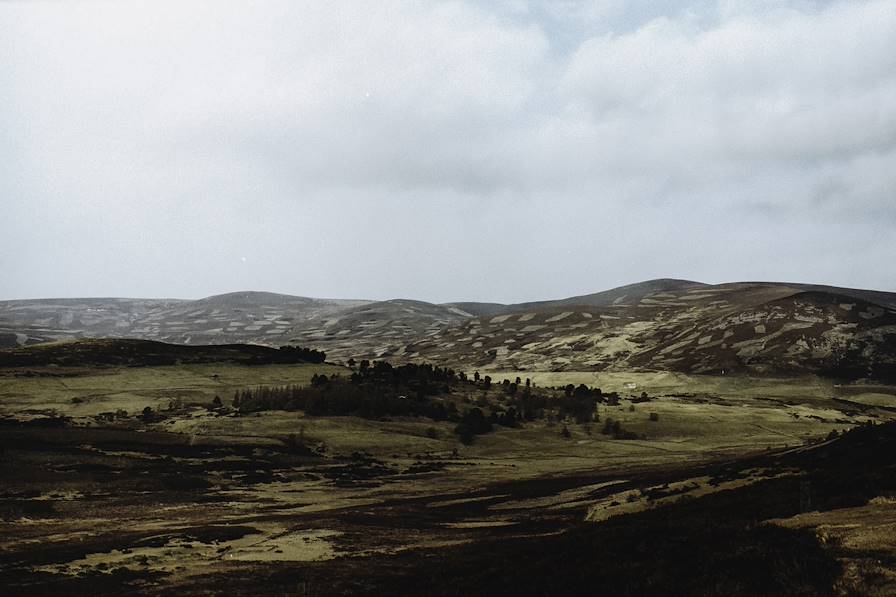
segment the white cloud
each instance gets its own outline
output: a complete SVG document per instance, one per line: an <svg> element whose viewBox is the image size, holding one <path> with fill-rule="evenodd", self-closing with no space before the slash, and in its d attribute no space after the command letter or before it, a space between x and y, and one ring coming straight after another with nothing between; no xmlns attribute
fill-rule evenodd
<svg viewBox="0 0 896 597"><path fill-rule="evenodd" d="M819 13L779 12L761 17L737 17L707 30L667 19L654 20L631 34L588 39L574 54L564 76L564 90L568 100L590 115L593 133L618 149L610 163L639 165L654 175L676 177L689 169L688 164L698 165L701 175L692 184L736 177L737 170L749 171L753 177L779 176L781 166L811 176L824 171L826 161L846 162L896 147L896 15L891 2L836 6ZM784 203L800 200L791 194L792 189L782 188L780 194L767 199Z"/></svg>
<svg viewBox="0 0 896 597"><path fill-rule="evenodd" d="M95 293L197 295L246 286L311 294L461 298L474 285L482 298L531 299L583 292L658 274L713 279L795 277L835 283L861 273L848 253L807 266L790 245L826 243L835 234L856 245L896 218L896 12L892 2L621 2L598 2L300 3L106 3L0 3L0 196L6 217L0 224L0 254L6 254L0 296ZM386 280L358 264L359 246L366 262L402 262ZM737 238L752 255L702 251ZM873 253L896 257L896 241L878 236ZM869 270L860 282L870 287L896 283ZM782 240L781 217L800 241ZM238 274L230 265L243 258L253 266ZM334 263L347 271L334 279ZM683 234L702 241L682 244ZM305 259L317 247L321 257Z"/></svg>

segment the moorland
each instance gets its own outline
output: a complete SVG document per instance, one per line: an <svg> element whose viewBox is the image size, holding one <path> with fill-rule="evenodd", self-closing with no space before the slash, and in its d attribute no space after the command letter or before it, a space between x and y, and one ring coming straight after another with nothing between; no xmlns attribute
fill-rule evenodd
<svg viewBox="0 0 896 597"><path fill-rule="evenodd" d="M896 587L894 447L896 443L896 296L880 292L788 284L746 283L713 286L661 279L583 297L518 305L317 300L264 293L239 293L195 301L78 299L0 302L0 327L8 347L0 350L0 574L5 594L252 594L333 595L433 594L812 595L892 594Z"/></svg>

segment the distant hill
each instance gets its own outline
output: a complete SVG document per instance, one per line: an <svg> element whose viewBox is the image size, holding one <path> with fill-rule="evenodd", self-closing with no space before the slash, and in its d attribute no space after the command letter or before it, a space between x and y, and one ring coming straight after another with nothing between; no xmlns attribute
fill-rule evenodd
<svg viewBox="0 0 896 597"><path fill-rule="evenodd" d="M511 305L465 302L440 305L405 299L378 301L316 299L261 292L237 292L193 301L142 299L73 299L0 302L0 345L17 346L51 340L113 337L134 338L192 345L203 344L251 343L275 346L290 343L326 350L330 359L388 358L397 361L426 360L480 370L587 370L624 369L669 370L693 373L831 373L857 377L891 375L896 365L896 293L796 283L746 282L711 285L685 280L659 279L569 298Z"/></svg>
<svg viewBox="0 0 896 597"><path fill-rule="evenodd" d="M511 306L512 311L530 310L534 309L539 310L565 306L580 306L603 307L622 304L635 304L645 297L659 293L673 291L679 291L708 286L698 282L674 279L656 279L615 288L601 292L558 300L519 304Z"/></svg>
<svg viewBox="0 0 896 597"><path fill-rule="evenodd" d="M374 302L342 310L324 317L319 317L309 322L309 327L297 334L298 338L306 338L309 345L316 340L369 344L383 347L378 356L385 356L389 346L396 346L448 327L457 325L472 315L456 307L403 299L386 301Z"/></svg>
<svg viewBox="0 0 896 597"><path fill-rule="evenodd" d="M591 294L571 297L563 299L511 304L463 302L452 304L477 316L486 316L533 310L540 311L562 306L584 306L603 307L621 303L638 302L641 298L657 292L688 289L706 285L701 283L686 280L670 279L656 279L615 288Z"/></svg>
<svg viewBox="0 0 896 597"><path fill-rule="evenodd" d="M717 285L689 285L652 292L610 291L605 300L615 296L607 307L576 304L581 298L532 304L529 309L515 308L480 316L417 341L404 349L408 358L432 360L485 370L668 370L695 373L820 373L853 377L893 377L896 373L896 313L893 294L796 284L738 283Z"/></svg>
<svg viewBox="0 0 896 597"><path fill-rule="evenodd" d="M217 344L247 342L277 345L285 343L285 338L306 327L308 321L321 319L344 310L363 305L370 301L317 299L272 293L247 291L218 295L197 300L95 298L0 301L0 346L12 346L72 338L126 337L187 344Z"/></svg>

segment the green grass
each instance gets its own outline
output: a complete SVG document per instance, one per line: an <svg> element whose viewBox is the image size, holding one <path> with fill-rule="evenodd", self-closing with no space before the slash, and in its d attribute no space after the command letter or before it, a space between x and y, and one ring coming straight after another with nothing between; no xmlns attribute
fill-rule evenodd
<svg viewBox="0 0 896 597"><path fill-rule="evenodd" d="M366 451L382 459L407 460L421 456L448 457L457 449L459 456L484 462L491 474L525 477L559 471L694 460L801 444L811 437L825 437L832 429L842 430L871 417L890 418L889 413L873 408L863 413L843 414L852 406L831 400L844 391L819 378L783 379L694 376L670 373L590 373L510 372L491 375L496 384L504 378L530 377L540 386L584 383L619 393L624 397L620 407L598 406L600 420L584 426L567 422L571 438L561 437L562 424L551 424L544 420L525 423L521 429L498 428L494 433L478 436L473 446L462 446L453 432L454 424L423 419L394 418L389 421L366 420L355 417L307 417L304 413L274 411L239 417L221 417L202 410L178 414L153 425L159 429L187 434L199 441L223 442L254 438L276 441L298 432L311 443L326 445L329 455ZM228 406L235 390L261 385L308 384L313 374L349 374L346 368L322 364L276 365L198 364L175 366L86 370L76 377L24 377L0 376L0 415L13 415L28 411L54 411L85 422L98 413L123 409L133 416L147 406L165 413L170 402L209 405L216 394ZM607 417L621 422L623 428L640 436L638 440L615 440L600 433ZM633 405L624 398L644 391L657 399ZM502 400L503 394L495 388L489 394L489 400ZM464 393L475 400L482 392L472 388ZM425 436L430 426L438 432L435 439ZM625 389L625 383L636 383L636 389ZM650 421L650 413L657 413L659 420ZM458 403L461 409L473 404Z"/></svg>
<svg viewBox="0 0 896 597"><path fill-rule="evenodd" d="M252 366L223 363L152 367L137 367L89 371L85 374L72 377L0 377L0 414L12 414L26 410L55 410L70 416L88 416L121 408L131 413L140 412L146 405L155 409L166 408L171 400L179 399L183 403L210 403L217 394L228 405L235 390L260 385L283 385L290 384L307 385L314 374L345 374L349 371L342 367L324 364L259 365ZM71 399L78 399L81 403L73 404Z"/></svg>
<svg viewBox="0 0 896 597"><path fill-rule="evenodd" d="M815 376L787 377L752 377L740 375L712 376L694 375L672 372L552 372L528 371L480 372L480 375L490 375L494 383L499 383L505 378L513 381L516 377L529 378L539 386L552 386L561 387L571 383L575 385L582 383L594 387L599 387L605 392L617 391L624 396L646 392L651 395L685 393L710 395L725 398L768 398L786 400L803 398L811 400L830 399L839 395L840 390L833 381ZM636 384L633 389L626 388L626 384Z"/></svg>

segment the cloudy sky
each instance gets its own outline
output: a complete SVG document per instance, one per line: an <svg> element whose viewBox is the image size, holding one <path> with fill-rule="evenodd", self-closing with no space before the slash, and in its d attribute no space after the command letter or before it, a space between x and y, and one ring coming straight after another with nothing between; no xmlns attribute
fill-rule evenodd
<svg viewBox="0 0 896 597"><path fill-rule="evenodd" d="M804 281L896 291L896 2L596 0L592 2L374 2L0 2L0 299L69 296L197 297L248 288L322 297L518 301L576 295L655 277L679 277L711 282L754 280Z"/></svg>

